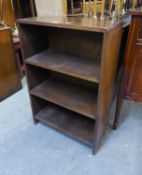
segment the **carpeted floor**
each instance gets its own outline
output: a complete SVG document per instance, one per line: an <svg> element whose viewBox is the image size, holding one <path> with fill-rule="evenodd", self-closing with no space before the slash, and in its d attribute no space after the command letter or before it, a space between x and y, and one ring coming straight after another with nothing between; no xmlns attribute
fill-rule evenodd
<svg viewBox="0 0 142 175"><path fill-rule="evenodd" d="M23 80L23 89L7 99L0 104L0 175L87 175L141 175L142 153L142 104L129 102L125 102L121 115L123 119L119 128L115 131L111 130L108 125L108 131L101 148L95 156L92 155L91 148L86 146L63 135L52 129L40 124L36 125L33 125L29 99L25 80ZM112 109L111 116L114 114L114 106ZM111 117L109 125L112 123Z"/></svg>

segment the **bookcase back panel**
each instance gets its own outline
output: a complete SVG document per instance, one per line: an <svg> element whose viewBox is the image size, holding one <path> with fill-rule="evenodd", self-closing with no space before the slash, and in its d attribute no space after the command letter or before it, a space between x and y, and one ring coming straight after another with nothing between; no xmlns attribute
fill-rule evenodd
<svg viewBox="0 0 142 175"><path fill-rule="evenodd" d="M39 53L47 49L48 49L48 32L46 27L36 26L32 25L20 24L19 23L20 35L22 46L24 58L25 59L29 58L29 57Z"/></svg>
<svg viewBox="0 0 142 175"><path fill-rule="evenodd" d="M62 53L74 55L83 57L89 59L96 60L100 60L102 51L103 35L104 34L100 33L91 32L66 29L61 29L49 27L39 26L30 25L20 24L20 31L24 54L25 54L24 57L27 58L44 50L49 49L49 48Z"/></svg>
<svg viewBox="0 0 142 175"><path fill-rule="evenodd" d="M73 84L80 85L82 87L91 89L95 91L97 94L98 92L98 87L99 87L98 83L91 82L89 81L85 81L80 79L65 75L66 74L61 74L53 72L52 73L52 77L58 77L56 78L62 79L68 82L75 83Z"/></svg>
<svg viewBox="0 0 142 175"><path fill-rule="evenodd" d="M83 57L86 58L95 59L99 60L101 58L103 34L102 33L98 33L82 31L74 30L58 29L54 28L53 30L49 30L48 34L49 36L49 47L57 51L65 53Z"/></svg>
<svg viewBox="0 0 142 175"><path fill-rule="evenodd" d="M37 67L29 65L26 64L26 73L29 75L27 76L28 82L29 90L31 90L44 81L48 79L52 76L51 73L52 72L46 69L44 69Z"/></svg>

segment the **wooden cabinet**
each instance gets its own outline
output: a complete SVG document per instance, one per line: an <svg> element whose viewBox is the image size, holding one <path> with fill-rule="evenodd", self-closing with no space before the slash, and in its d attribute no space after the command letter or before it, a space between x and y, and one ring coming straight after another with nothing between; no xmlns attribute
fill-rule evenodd
<svg viewBox="0 0 142 175"><path fill-rule="evenodd" d="M112 95L117 67L122 31L122 26L121 22L113 23L110 21L101 21L93 19L78 17L74 18L60 17L38 17L34 18L30 18L18 20L26 68L29 91L33 114L34 123L40 122L56 129L63 133L68 135L84 143L92 146L94 154L98 150L101 140L107 129L108 115L112 98Z"/></svg>
<svg viewBox="0 0 142 175"><path fill-rule="evenodd" d="M128 84L126 90L126 97L130 99L138 101L142 101L142 66L142 17L140 16L133 16L132 18L132 22L131 26L134 30L135 28L134 34L135 35L134 37L132 33L130 33L131 37L133 36L133 46L129 49L131 49L130 58L129 56L130 62L129 75L128 80Z"/></svg>
<svg viewBox="0 0 142 175"><path fill-rule="evenodd" d="M0 27L0 101L1 101L15 92L17 92L20 88L21 90L21 83L20 76L19 74L17 65L14 53L14 50L12 42L11 34L10 29L4 27Z"/></svg>
<svg viewBox="0 0 142 175"><path fill-rule="evenodd" d="M133 67L131 69L132 73L131 73L129 78L128 81L128 86L126 90L126 97L130 99L138 101L142 101L142 75L141 77L142 73L142 45L137 45L136 43L135 50L132 57L133 61Z"/></svg>
<svg viewBox="0 0 142 175"><path fill-rule="evenodd" d="M119 93L117 101L116 111L116 115L113 128L116 129L118 124L119 116L119 115L123 101L124 98L127 98L131 100L140 101L142 102L142 57L142 14L141 9L137 9L139 10L129 12L132 16L132 18L129 33L127 45L125 56L125 60L123 68L122 80L120 86Z"/></svg>

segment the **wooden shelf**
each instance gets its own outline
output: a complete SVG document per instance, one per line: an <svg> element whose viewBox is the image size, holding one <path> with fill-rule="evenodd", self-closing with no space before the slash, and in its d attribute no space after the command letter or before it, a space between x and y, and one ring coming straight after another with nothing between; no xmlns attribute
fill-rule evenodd
<svg viewBox="0 0 142 175"><path fill-rule="evenodd" d="M49 49L33 56L27 59L26 58L26 63L43 68L51 70L57 72L72 76L80 79L89 81L97 83L99 83L100 66L99 62L93 61L92 61L89 59L87 59L80 57L68 55L53 51L54 50Z"/></svg>
<svg viewBox="0 0 142 175"><path fill-rule="evenodd" d="M51 105L48 105L48 106L35 115L35 118L40 121L40 122L56 129L62 132L67 135L71 136L71 137L76 139L86 144L91 145L93 144L94 131L95 121L91 120L93 119L88 119L79 115L64 109L63 108Z"/></svg>
<svg viewBox="0 0 142 175"><path fill-rule="evenodd" d="M96 114L97 102L97 95L95 91L87 88L83 88L82 86L77 85L73 83L68 82L64 80L55 78L53 78L46 81L45 81L36 87L31 91L31 94L58 105L66 108L73 111L86 116L90 118L95 119Z"/></svg>

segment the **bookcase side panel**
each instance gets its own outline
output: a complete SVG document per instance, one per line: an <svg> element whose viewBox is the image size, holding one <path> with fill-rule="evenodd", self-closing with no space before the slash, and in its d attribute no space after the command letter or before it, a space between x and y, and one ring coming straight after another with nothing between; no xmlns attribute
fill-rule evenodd
<svg viewBox="0 0 142 175"><path fill-rule="evenodd" d="M47 27L38 26L34 25L24 24L19 24L19 28L21 44L22 48L23 58L26 59L29 57L34 55L44 50L48 49L48 31Z"/></svg>
<svg viewBox="0 0 142 175"><path fill-rule="evenodd" d="M98 98L97 109L97 115L95 131L94 147L93 149L94 153L98 150L101 140L107 128L108 116L109 111L112 99L113 90L115 81L117 68L119 55L120 50L120 46L122 34L122 28L121 24L109 32L105 33L104 35L103 48L101 65L101 69L100 82Z"/></svg>

